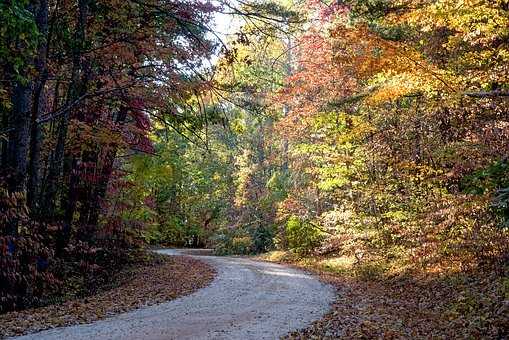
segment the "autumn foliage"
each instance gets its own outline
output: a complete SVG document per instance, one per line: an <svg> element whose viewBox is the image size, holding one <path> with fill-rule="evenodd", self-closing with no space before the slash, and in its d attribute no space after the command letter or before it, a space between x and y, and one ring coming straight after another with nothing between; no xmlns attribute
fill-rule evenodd
<svg viewBox="0 0 509 340"><path fill-rule="evenodd" d="M291 168L307 174L294 185L287 199L280 204L281 216L297 216L332 231L331 246L322 251L354 255L362 253L363 261L375 261L390 269L399 260L403 266L467 268L478 265L503 265L507 259L509 240L506 226L505 199L508 140L507 117L507 44L502 41L507 32L507 2L465 2L447 1L383 2L355 1L350 5L329 5L311 1L308 8L318 18L299 39L294 73L287 79L287 85L274 98L290 107L289 114L277 123L280 135L291 138ZM478 18L490 16L488 22Z"/></svg>
<svg viewBox="0 0 509 340"><path fill-rule="evenodd" d="M425 305L434 306L439 326L467 324L465 334L501 334L507 289L509 250L509 111L509 0L455 0L241 1L81 0L77 1L21 0L0 3L0 68L0 243L0 310L40 304L60 286L64 277L82 277L88 285L107 276L107 268L119 267L125 249L135 249L141 242L215 247L217 254L253 254L277 249L314 266L355 282L394 282L410 292L423 288ZM224 38L218 56L210 24L214 12L225 12L236 17L239 30ZM436 287L444 297L436 306L428 298ZM365 337L390 334L372 328ZM408 294L406 308L420 298ZM376 300L383 288L365 294ZM470 283L449 283L460 276ZM492 296L491 303L474 304Z"/></svg>
<svg viewBox="0 0 509 340"><path fill-rule="evenodd" d="M149 136L155 121L165 122L175 111L176 106L206 87L206 82L193 74L214 49L214 44L205 37L213 6L207 1L136 1L82 0L78 1L16 0L0 4L0 149L0 221L0 311L46 303L50 295L57 291L63 280L70 277L83 277L83 281L99 279L129 258L123 253L139 244L141 223L124 215L131 203L122 200L122 194L130 185L124 165L131 155L141 153L151 154L155 151Z"/></svg>

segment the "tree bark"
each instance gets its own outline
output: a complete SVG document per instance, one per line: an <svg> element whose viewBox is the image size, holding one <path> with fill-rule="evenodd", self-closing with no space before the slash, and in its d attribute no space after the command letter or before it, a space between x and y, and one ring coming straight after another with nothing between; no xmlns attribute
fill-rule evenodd
<svg viewBox="0 0 509 340"><path fill-rule="evenodd" d="M100 205L106 196L107 190L113 171L115 161L117 153L117 147L108 152L103 162L102 169L99 182L96 188L93 192L93 195L90 200L91 204L89 208L87 223L89 225L96 226L99 220L101 206ZM123 125L127 117L127 113L128 109L126 107L122 107L120 110L116 120L116 124Z"/></svg>
<svg viewBox="0 0 509 340"><path fill-rule="evenodd" d="M57 142L51 162L47 180L48 184L47 191L45 195L45 199L49 208L48 215L53 218L55 214L56 201L58 183L62 178L64 167L64 162L65 146L71 114L71 107L67 105L79 97L79 93L84 91L83 86L80 82L80 75L82 67L82 52L86 37L86 32L88 12L88 6L89 0L79 0L76 27L74 37L76 46L73 51L71 79L67 95L65 107L69 107L64 112L61 118L58 130ZM63 234L68 234L68 230L63 230Z"/></svg>
<svg viewBox="0 0 509 340"><path fill-rule="evenodd" d="M32 105L32 83L28 81L25 83L17 82L14 88L12 98L13 108L10 117L7 151L7 168L10 173L8 180L8 187L10 192L25 192L26 185L28 158L28 151L30 135L30 121Z"/></svg>
<svg viewBox="0 0 509 340"><path fill-rule="evenodd" d="M40 182L40 160L41 156L40 153L43 136L40 125L36 122L43 112L45 100L43 94L47 76L47 54L49 41L48 36L48 15L49 9L48 4L48 0L39 0L35 17L38 30L42 37L42 41L39 43L37 56L35 63L37 74L37 79L35 83L31 121L30 159L29 164L29 174L27 196L28 205L32 213L35 213L38 209Z"/></svg>

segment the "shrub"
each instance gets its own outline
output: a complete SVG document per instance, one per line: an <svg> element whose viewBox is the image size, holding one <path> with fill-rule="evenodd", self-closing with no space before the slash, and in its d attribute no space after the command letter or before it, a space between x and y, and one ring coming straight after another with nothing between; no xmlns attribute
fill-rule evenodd
<svg viewBox="0 0 509 340"><path fill-rule="evenodd" d="M252 253L253 246L253 242L251 237L249 236L241 236L239 237L235 237L232 239L231 252L235 254L248 254Z"/></svg>
<svg viewBox="0 0 509 340"><path fill-rule="evenodd" d="M212 240L214 244L215 253L218 255L230 255L232 254L245 255L254 253L254 247L252 238L245 230L241 229L237 229L223 228L216 233Z"/></svg>
<svg viewBox="0 0 509 340"><path fill-rule="evenodd" d="M250 226L233 228L225 228L218 230L212 240L216 254L221 255L237 254L242 255L253 254L265 252L273 249L274 245L273 238L274 240L275 229L273 225L266 226L260 225L255 226Z"/></svg>
<svg viewBox="0 0 509 340"><path fill-rule="evenodd" d="M288 247L293 251L297 253L302 254L308 253L320 244L323 239L323 235L321 231L310 223L303 221L297 216L291 216L287 221L285 230Z"/></svg>
<svg viewBox="0 0 509 340"><path fill-rule="evenodd" d="M203 241L202 241L205 231L201 226L187 223L187 225L180 217L168 217L163 223L155 223L144 230L143 234L144 240L150 244L160 244L180 247L189 246L203 246Z"/></svg>
<svg viewBox="0 0 509 340"><path fill-rule="evenodd" d="M267 226L259 225L250 232L253 244L253 251L256 253L260 253L269 251L273 249L274 245L275 227L272 225Z"/></svg>

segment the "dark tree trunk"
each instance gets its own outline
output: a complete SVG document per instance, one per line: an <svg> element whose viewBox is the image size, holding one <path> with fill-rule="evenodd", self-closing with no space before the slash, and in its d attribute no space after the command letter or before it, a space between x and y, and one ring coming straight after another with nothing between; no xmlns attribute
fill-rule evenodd
<svg viewBox="0 0 509 340"><path fill-rule="evenodd" d="M41 211L45 211L44 215L41 215L38 217L46 222L53 221L54 217L55 205L56 203L54 199L49 199L53 196L51 193L54 188L52 185L53 181L51 172L54 161L55 153L53 149L49 153L47 161L45 165L44 164L42 178L46 179L41 183L41 189L39 194L41 206ZM53 105L52 110L56 112L61 104L61 82L57 81L54 88ZM51 121L49 129L49 135L54 135L55 131L55 122Z"/></svg>
<svg viewBox="0 0 509 340"><path fill-rule="evenodd" d="M103 162L102 169L100 176L99 182L96 188L93 192L93 195L90 200L91 206L89 207L88 218L88 225L94 226L98 224L99 217L100 215L101 203L104 199L106 195L108 186L112 175L117 152L116 147L108 152ZM116 120L116 124L123 125L127 117L127 113L128 109L126 107L122 107L120 110Z"/></svg>
<svg viewBox="0 0 509 340"><path fill-rule="evenodd" d="M51 216L55 215L57 188L62 176L64 168L65 142L66 143L69 124L71 116L71 111L70 104L79 97L80 92L84 92L83 86L80 82L80 75L82 67L82 51L86 36L86 30L88 11L88 4L89 0L79 0L78 5L77 22L74 40L76 45L73 52L72 71L71 80L68 91L65 106L67 109L63 112L58 129L57 143L50 163L50 167L48 175L48 186L45 198L50 209L47 213ZM63 234L68 234L69 230L63 230Z"/></svg>
<svg viewBox="0 0 509 340"><path fill-rule="evenodd" d="M12 97L13 107L9 117L9 129L6 156L6 164L5 168L7 176L7 188L9 192L24 195L26 191L26 187L28 155L28 151L30 136L30 120L32 101L32 85L30 81L25 82L17 82L14 87ZM16 236L18 232L19 216L17 214L9 217L5 230L7 235ZM16 199L16 203L20 209L24 202L23 196L17 196L21 198Z"/></svg>
<svg viewBox="0 0 509 340"><path fill-rule="evenodd" d="M44 108L45 99L44 98L44 88L47 77L47 63L48 39L48 0L39 0L36 15L36 24L42 37L38 50L37 57L35 61L36 70L38 74L38 78L35 85L31 121L30 161L29 162L29 175L27 195L28 201L28 206L34 214L38 209L40 182L40 170L41 166L40 161L41 156L40 154L42 141L43 137L40 125L36 122Z"/></svg>
<svg viewBox="0 0 509 340"><path fill-rule="evenodd" d="M117 150L111 150L105 158L100 176L99 182L97 186L93 192L93 197L90 197L90 204L88 208L87 217L87 225L94 226L98 224L100 213L101 207L101 203L104 199L106 195L107 190L110 179L113 172L113 168Z"/></svg>
<svg viewBox="0 0 509 340"><path fill-rule="evenodd" d="M30 151L29 174L27 197L28 206L33 214L38 214L39 206L40 180L41 158L41 147L43 136L40 126L36 122L38 115L35 111L32 117L32 125L31 132Z"/></svg>
<svg viewBox="0 0 509 340"><path fill-rule="evenodd" d="M27 170L28 160L28 152L30 136L30 123L32 104L32 83L28 81L26 84L19 82L14 87L12 99L13 107L10 118L7 151L7 168L10 173L8 180L9 192L24 192L26 187Z"/></svg>
<svg viewBox="0 0 509 340"><path fill-rule="evenodd" d="M7 147L8 145L7 140L3 134L2 135L0 139L0 164L1 174L5 174L5 168L7 165ZM1 113L1 128L3 131L7 131L9 126L8 116L8 112L4 111L2 112Z"/></svg>
<svg viewBox="0 0 509 340"><path fill-rule="evenodd" d="M12 110L10 115L8 140L6 150L6 169L9 173L8 184L8 189L12 192L26 192L30 140L31 134L31 126L34 104L33 99L34 87L38 87L38 82L34 82L30 73L26 72L24 81L16 81L12 94ZM44 35L47 31L47 27L48 5L47 0L31 0L26 9L34 15L39 32ZM44 41L39 48L37 58L28 61L25 69L29 71L32 65L40 74L41 66L46 64L39 57L45 51L40 47L45 45ZM19 46L23 47L23 42L19 42Z"/></svg>
<svg viewBox="0 0 509 340"><path fill-rule="evenodd" d="M79 176L76 172L79 166L79 163L75 157L71 166L71 170L68 194L65 201L62 201L62 207L64 208L64 212L63 225L62 232L58 241L57 248L57 253L59 253L66 247L70 240L71 236L72 225L74 214L78 200L78 191L77 189L79 181Z"/></svg>
<svg viewBox="0 0 509 340"><path fill-rule="evenodd" d="M48 184L45 196L49 209L46 213L54 220L58 188L59 185L63 185L64 172L65 150L72 110L71 105L81 95L86 91L82 71L83 67L82 58L82 53L86 40L86 36L87 20L90 0L78 0L78 7L74 40L75 45L72 56L72 67L71 78L64 105L65 109L62 114L58 128L57 143L49 165L48 177L47 180ZM62 197L62 208L64 208L63 227L57 241L57 253L61 253L70 240L72 223L77 201L77 193L74 189L77 181L75 175L71 172L75 169L77 160L73 158L69 167L70 181L68 190Z"/></svg>

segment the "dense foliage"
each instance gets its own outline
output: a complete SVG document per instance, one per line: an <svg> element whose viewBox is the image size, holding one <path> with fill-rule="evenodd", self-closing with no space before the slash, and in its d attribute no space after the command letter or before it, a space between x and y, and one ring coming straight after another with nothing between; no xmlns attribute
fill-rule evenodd
<svg viewBox="0 0 509 340"><path fill-rule="evenodd" d="M214 247L218 254L254 254L276 249L287 250L297 256L333 262L337 273L347 270L364 279L488 271L495 290L507 286L509 251L509 109L509 0L463 0L231 1L139 0L81 0L74 2L43 0L17 0L0 4L0 49L0 172L3 185L0 191L0 305L3 311L31 304L53 292L63 278L115 267L121 252L143 242L175 246ZM231 15L238 30L220 40L210 28L213 12ZM505 298L498 292L494 306Z"/></svg>
<svg viewBox="0 0 509 340"><path fill-rule="evenodd" d="M63 279L76 276L84 280L115 267L128 259L123 253L136 245L142 221L137 216L124 218L133 202L124 200L124 190L132 185L130 178L125 176L131 154L154 153L154 147L149 135L153 123L168 124L175 121L176 109L207 88L207 81L194 73L203 69L203 63L214 51L215 45L207 35L214 8L208 1L122 1L96 0L63 1L41 0L15 0L0 3L0 158L1 202L0 220L0 311L41 303L60 287Z"/></svg>
<svg viewBox="0 0 509 340"><path fill-rule="evenodd" d="M349 4L325 6L321 3L309 2L309 8L318 18L299 39L300 45L296 54L298 67L276 98L290 107L290 113L277 124L280 134L291 140L291 168L301 173L301 178L294 183L288 197L280 206L280 213L290 216L296 215L334 233L322 251L356 255L364 261L376 261L389 269L397 264L398 269L417 264L424 267L447 266L466 268L479 264L503 264L507 260L509 241L505 217L507 177L506 162L508 135L506 116L508 62L507 55L508 15L507 2L458 2L445 0L404 2L368 1L353 1Z"/></svg>
<svg viewBox="0 0 509 340"><path fill-rule="evenodd" d="M259 15L244 21L237 33L227 40L227 49L217 63L209 94L203 100L205 125L195 120L199 135L156 134L158 159L143 156L133 174L145 197L153 199L154 207L142 212L152 226L145 236L149 241L175 244L214 245L218 253L256 253L278 248L291 249L300 254L318 254L353 258L356 265L376 265L380 273L396 273L411 269L466 269L481 266L503 268L508 255L507 202L508 196L506 102L507 95L507 3L465 2L460 6L448 1L387 2L359 0L339 3L315 1L299 2L281 1L277 7L256 7ZM274 11L281 15L282 21L271 16ZM240 12L254 9L246 4Z"/></svg>

